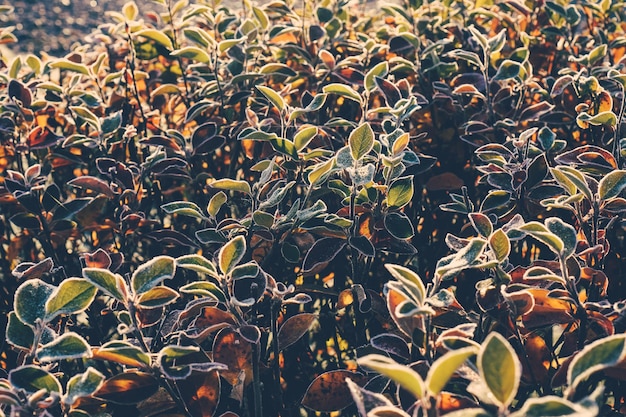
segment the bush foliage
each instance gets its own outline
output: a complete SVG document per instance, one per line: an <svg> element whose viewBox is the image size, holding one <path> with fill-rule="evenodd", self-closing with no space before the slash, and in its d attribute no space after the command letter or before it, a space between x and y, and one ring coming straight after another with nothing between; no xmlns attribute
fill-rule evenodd
<svg viewBox="0 0 626 417"><path fill-rule="evenodd" d="M244 0L237 11L215 3L159 0L144 14L130 1L62 59L24 54L0 63L0 246L6 341L3 360L6 372L0 380L0 416L297 416L327 414L351 416L507 416L618 415L626 409L625 168L626 6L619 0L562 1L406 1L403 5L383 4L378 12L346 0L299 1L277 0L255 6ZM1 29L1 42L15 41L11 28Z"/></svg>

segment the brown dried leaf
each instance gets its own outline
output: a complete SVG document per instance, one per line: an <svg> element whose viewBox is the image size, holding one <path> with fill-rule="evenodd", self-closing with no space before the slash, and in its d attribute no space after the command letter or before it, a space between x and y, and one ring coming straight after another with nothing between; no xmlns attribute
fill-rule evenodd
<svg viewBox="0 0 626 417"><path fill-rule="evenodd" d="M309 385L302 401L302 405L310 409L321 412L331 412L341 410L352 404L353 400L346 382L346 378L349 378L356 383L361 386L366 382L366 377L362 374L345 370L335 370L321 374Z"/></svg>

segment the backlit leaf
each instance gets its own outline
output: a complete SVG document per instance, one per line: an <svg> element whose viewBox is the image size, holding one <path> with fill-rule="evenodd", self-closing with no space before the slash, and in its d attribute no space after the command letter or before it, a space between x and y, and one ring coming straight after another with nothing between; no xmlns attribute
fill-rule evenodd
<svg viewBox="0 0 626 417"><path fill-rule="evenodd" d="M401 177L392 182L387 193L387 204L390 208L395 209L401 208L410 202L413 197L414 190L413 181L413 175Z"/></svg>
<svg viewBox="0 0 626 417"><path fill-rule="evenodd" d="M385 267L394 278L401 282L406 289L414 296L416 301L421 305L426 300L426 289L422 280L417 273L403 266L392 264L384 264Z"/></svg>
<svg viewBox="0 0 626 417"><path fill-rule="evenodd" d="M602 201L610 199L618 196L626 186L626 170L615 170L602 178L599 183L598 190L598 196Z"/></svg>
<svg viewBox="0 0 626 417"><path fill-rule="evenodd" d="M228 370L219 373L230 383L234 386L238 384L241 371L245 372L245 380L246 384L252 381L253 377L252 358L252 345L233 329L229 328L224 328L216 335L213 345L213 361L224 364L228 366Z"/></svg>
<svg viewBox="0 0 626 417"><path fill-rule="evenodd" d="M141 294L141 295L137 301L138 305L144 308L153 308L165 306L170 304L174 302L178 299L180 295L174 290L168 287L164 286L156 286Z"/></svg>
<svg viewBox="0 0 626 417"><path fill-rule="evenodd" d="M360 385L364 384L366 380L364 375L346 370L334 370L323 373L313 380L307 389L303 398L301 404L310 409L320 412L328 412L339 411L350 405L353 401L348 387L346 383L346 377Z"/></svg>
<svg viewBox="0 0 626 417"><path fill-rule="evenodd" d="M174 51L170 54L173 56L181 57L194 60L203 63L207 64L211 62L211 58L206 51L200 48L192 46L189 46L184 48Z"/></svg>
<svg viewBox="0 0 626 417"><path fill-rule="evenodd" d="M596 372L621 362L626 356L626 334L616 334L598 340L588 345L578 354L573 359L568 369L567 376L568 385L573 389L584 380Z"/></svg>
<svg viewBox="0 0 626 417"><path fill-rule="evenodd" d="M521 365L513 348L503 336L496 332L491 332L484 341L478 354L477 364L481 378L491 392L495 401L503 408L507 408L516 396L521 376Z"/></svg>
<svg viewBox="0 0 626 417"><path fill-rule="evenodd" d="M550 395L537 398L529 398L520 410L511 414L511 417L532 417L573 416L585 415L585 410L580 406L566 399L552 395Z"/></svg>
<svg viewBox="0 0 626 417"><path fill-rule="evenodd" d="M174 48L171 40L164 32L154 29L144 29L139 31L134 34L136 36L141 36L154 41L170 50Z"/></svg>
<svg viewBox="0 0 626 417"><path fill-rule="evenodd" d="M285 108L285 103L283 98L275 91L270 88L265 86L257 85L256 87L281 113Z"/></svg>
<svg viewBox="0 0 626 417"><path fill-rule="evenodd" d="M373 370L385 376L412 394L418 400L425 398L426 390L425 383L419 374L409 367L404 365L399 364L389 357L377 354L369 354L357 360L358 364L363 367Z"/></svg>
<svg viewBox="0 0 626 417"><path fill-rule="evenodd" d="M182 268L191 270L208 275L215 278L219 278L219 275L217 271L216 267L213 262L210 261L203 256L196 254L189 254L191 255L186 255L176 258L176 265Z"/></svg>
<svg viewBox="0 0 626 417"><path fill-rule="evenodd" d="M535 221L532 221L518 228L520 230L524 232L545 244L554 252L557 254L561 254L564 249L564 244L562 240L556 235L550 231L547 227L540 223Z"/></svg>
<svg viewBox="0 0 626 417"><path fill-rule="evenodd" d="M475 230L479 233L484 237L489 237L493 231L493 226L489 217L481 213L470 213L469 216L470 221Z"/></svg>
<svg viewBox="0 0 626 417"><path fill-rule="evenodd" d="M289 318L283 323L278 332L278 342L279 350L282 350L298 341L310 328L317 318L316 314L306 313L300 313Z"/></svg>
<svg viewBox="0 0 626 417"><path fill-rule="evenodd" d="M223 189L242 192L249 194L251 194L251 189L249 183L245 181L241 180L235 180L224 178L226 179L221 179L214 181L209 185L214 188Z"/></svg>
<svg viewBox="0 0 626 417"><path fill-rule="evenodd" d="M46 318L48 321L60 314L75 314L84 311L90 306L96 295L97 289L92 283L85 279L79 278L67 278L55 290L51 295L45 306L46 310Z"/></svg>
<svg viewBox="0 0 626 417"><path fill-rule="evenodd" d="M443 389L449 380L461 365L470 357L477 354L478 349L475 347L467 347L448 352L439 358L431 365L425 383L430 396L437 396Z"/></svg>
<svg viewBox="0 0 626 417"><path fill-rule="evenodd" d="M318 133L318 128L315 126L305 126L298 131L294 136L293 141L297 151L300 151L305 148Z"/></svg>
<svg viewBox="0 0 626 417"><path fill-rule="evenodd" d="M372 150L374 143L374 133L369 123L364 123L352 131L348 139L348 144L350 148L351 154L354 160L357 161L367 154Z"/></svg>
<svg viewBox="0 0 626 417"><path fill-rule="evenodd" d="M149 367L151 362L149 355L141 350L140 348L124 341L112 341L104 344L102 347L93 349L92 354L93 359L109 361L132 367L140 368Z"/></svg>
<svg viewBox="0 0 626 417"><path fill-rule="evenodd" d="M222 290L215 284L211 282L207 281L197 281L185 285L179 288L182 293L204 296L205 297L210 297L222 302L226 302L226 297Z"/></svg>
<svg viewBox="0 0 626 417"><path fill-rule="evenodd" d="M323 92L328 94L331 93L353 100L360 104L361 101L361 96L354 89L347 85L343 84L336 83L332 83L323 87Z"/></svg>
<svg viewBox="0 0 626 417"><path fill-rule="evenodd" d="M150 397L157 391L159 384L157 380L149 373L133 371L129 371L114 376L106 380L93 394L94 397L117 404L121 404L125 405L136 404Z"/></svg>
<svg viewBox="0 0 626 417"><path fill-rule="evenodd" d="M140 294L147 291L161 282L166 279L170 279L175 275L176 264L174 258L167 256L158 256L141 265L133 272L131 279L131 284L133 289L136 294Z"/></svg>
<svg viewBox="0 0 626 417"><path fill-rule="evenodd" d="M106 269L100 268L83 268L83 277L89 281L101 290L121 302L125 302L127 296L126 285L122 277Z"/></svg>
<svg viewBox="0 0 626 417"><path fill-rule="evenodd" d="M242 236L237 236L224 245L220 250L218 256L219 267L223 274L227 274L241 261L246 252L246 239Z"/></svg>
<svg viewBox="0 0 626 417"><path fill-rule="evenodd" d="M560 252L560 255L566 258L574 254L577 243L577 233L574 227L557 217L550 217L544 221L545 224L548 230L557 236L563 243L563 248Z"/></svg>
<svg viewBox="0 0 626 417"><path fill-rule="evenodd" d="M499 262L503 262L509 255L511 250L511 246L510 241L506 233L500 228L489 237L489 246L496 256L496 258Z"/></svg>

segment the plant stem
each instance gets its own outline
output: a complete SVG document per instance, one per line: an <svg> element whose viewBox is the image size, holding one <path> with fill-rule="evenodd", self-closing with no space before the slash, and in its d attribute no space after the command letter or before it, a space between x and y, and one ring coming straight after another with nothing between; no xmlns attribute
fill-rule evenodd
<svg viewBox="0 0 626 417"><path fill-rule="evenodd" d="M262 388L261 384L259 371L260 371L259 363L260 359L260 352L258 343L254 343L252 346L252 351L253 381L254 409L254 417L263 417L262 394Z"/></svg>

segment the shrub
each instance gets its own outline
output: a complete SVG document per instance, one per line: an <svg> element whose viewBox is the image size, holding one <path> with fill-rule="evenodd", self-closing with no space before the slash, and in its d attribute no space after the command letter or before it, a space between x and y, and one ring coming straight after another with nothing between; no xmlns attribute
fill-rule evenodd
<svg viewBox="0 0 626 417"><path fill-rule="evenodd" d="M291 416L321 413L367 416L618 415L626 406L624 372L626 358L623 219L626 182L624 6L622 2L420 2L382 5L382 13L368 13L347 2L243 4L237 13L216 3L160 0L143 16L131 1L64 58L17 56L0 69L2 283L14 300L6 308L6 377L0 380L0 413L13 416L168 416ZM15 40L9 27L0 32L2 41Z"/></svg>

